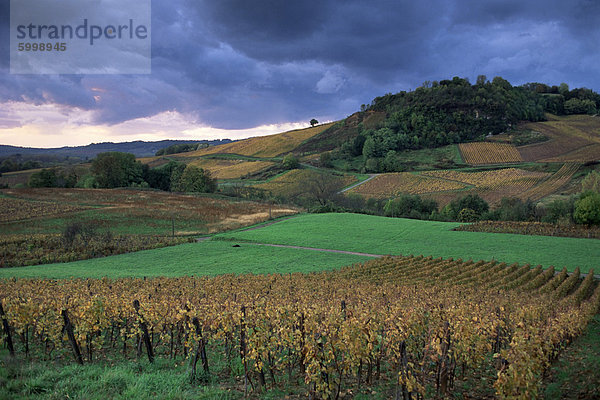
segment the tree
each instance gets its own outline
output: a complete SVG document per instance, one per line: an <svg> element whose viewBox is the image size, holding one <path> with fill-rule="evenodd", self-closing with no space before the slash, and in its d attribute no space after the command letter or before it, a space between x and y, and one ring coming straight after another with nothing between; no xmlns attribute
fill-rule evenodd
<svg viewBox="0 0 600 400"><path fill-rule="evenodd" d="M583 194L582 194L581 198L577 201L575 205L574 218L575 222L582 224L590 225L595 224L600 224L600 194L593 192L588 192Z"/></svg>
<svg viewBox="0 0 600 400"><path fill-rule="evenodd" d="M282 161L282 164L284 168L288 170L295 169L299 167L299 160L292 154L289 154L285 155Z"/></svg>
<svg viewBox="0 0 600 400"><path fill-rule="evenodd" d="M582 191L585 192L589 191L598 192L600 193L600 172L596 171L592 171L583 179L582 184Z"/></svg>
<svg viewBox="0 0 600 400"><path fill-rule="evenodd" d="M57 187L58 183L58 177L54 169L42 169L42 170L34 173L30 176L28 182L28 186L33 188L52 187Z"/></svg>
<svg viewBox="0 0 600 400"><path fill-rule="evenodd" d="M332 157L330 152L324 152L320 154L320 165L325 168L330 168L333 166L332 163Z"/></svg>
<svg viewBox="0 0 600 400"><path fill-rule="evenodd" d="M91 172L95 178L97 183L100 188L106 188L127 187L134 183L141 183L143 180L143 168L141 163L135 159L134 155L129 153L115 152L99 153L96 158L92 161Z"/></svg>
<svg viewBox="0 0 600 400"><path fill-rule="evenodd" d="M600 193L592 192L586 192L576 203L575 210L573 216L576 223L588 225L600 225Z"/></svg>
<svg viewBox="0 0 600 400"><path fill-rule="evenodd" d="M217 184L215 179L211 178L209 171L192 165L187 165L175 183L173 190L184 192L191 192L210 193L216 191Z"/></svg>
<svg viewBox="0 0 600 400"><path fill-rule="evenodd" d="M456 220L463 209L468 209L471 211L464 212L470 217L474 214L478 219L481 215L489 210L489 206L488 203L476 194L470 194L452 201L441 211L445 216L451 219Z"/></svg>
<svg viewBox="0 0 600 400"><path fill-rule="evenodd" d="M469 208L464 208L458 213L457 218L458 222L473 222L479 219L479 215L473 210Z"/></svg>
<svg viewBox="0 0 600 400"><path fill-rule="evenodd" d="M332 176L324 173L316 173L316 174L303 183L302 185L305 189L306 194L313 200L315 200L319 205L324 206L333 201L338 193L340 186Z"/></svg>
<svg viewBox="0 0 600 400"><path fill-rule="evenodd" d="M424 199L417 195L404 194L397 198L389 200L384 207L384 215L394 217L406 217L411 218L426 219L430 216L432 212L436 212L438 208L438 204L434 200Z"/></svg>
<svg viewBox="0 0 600 400"><path fill-rule="evenodd" d="M171 161L165 165L148 170L144 178L148 183L150 187L166 191L170 191L172 190L171 186L173 182L178 180L186 167L185 163L175 161ZM173 171L177 171L175 179L173 179Z"/></svg>
<svg viewBox="0 0 600 400"><path fill-rule="evenodd" d="M310 120L310 123L312 127L313 127L318 124L318 120L317 120L313 118L313 119Z"/></svg>

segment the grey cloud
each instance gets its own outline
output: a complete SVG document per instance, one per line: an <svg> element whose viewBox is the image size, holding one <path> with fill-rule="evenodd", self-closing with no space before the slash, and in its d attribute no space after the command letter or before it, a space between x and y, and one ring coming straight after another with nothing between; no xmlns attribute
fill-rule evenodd
<svg viewBox="0 0 600 400"><path fill-rule="evenodd" d="M0 59L0 100L27 100L38 103L53 102L95 111L96 121L111 124L173 110L193 116L198 122L220 128L247 128L263 124L308 120L313 117L322 120L343 118L377 95L413 88L426 80L446 79L456 75L473 79L479 74L504 76L515 85L535 80L555 84L565 81L571 85L600 89L600 79L597 75L600 3L592 0L569 2L554 0L522 1L513 0L467 1L443 1L383 0L368 2L357 0L288 1L202 0L152 1L152 75L59 76L9 75L7 57ZM0 5L0 52L8 54L8 13L5 0Z"/></svg>

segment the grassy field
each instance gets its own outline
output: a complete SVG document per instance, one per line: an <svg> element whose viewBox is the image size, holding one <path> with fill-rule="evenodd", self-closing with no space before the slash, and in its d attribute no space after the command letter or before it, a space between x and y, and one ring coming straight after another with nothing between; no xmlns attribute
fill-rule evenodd
<svg viewBox="0 0 600 400"><path fill-rule="evenodd" d="M591 268L600 269L600 240L485 233L461 232L451 231L458 223L431 222L415 220L387 218L354 214L311 214L289 219L262 229L221 234L217 238L232 240L243 240L261 243L291 244L295 245L381 254L421 255L439 257L449 257L479 260L496 260L508 263L528 263L535 265L563 267L574 270L578 265L584 273Z"/></svg>
<svg viewBox="0 0 600 400"><path fill-rule="evenodd" d="M16 277L31 278L37 277L54 278L100 278L106 276L113 278L130 277L148 277L163 276L170 277L190 275L198 276L205 275L212 276L222 274L243 274L247 273L258 274L324 271L368 260L368 257L294 249L270 247L244 243L240 243L240 247L232 247L235 243L224 241L205 241L198 243L193 243L108 257L65 263L0 269L0 278Z"/></svg>
<svg viewBox="0 0 600 400"><path fill-rule="evenodd" d="M91 400L120 399L200 399L200 400L238 398L227 391L219 389L216 381L209 388L196 385L188 385L187 364L179 360L157 360L153 365L146 361L136 362L123 361L116 363L101 362L82 366L70 363L36 362L25 362L12 360L2 351L0 361L0 397L4 400L53 399L66 399L75 398Z"/></svg>

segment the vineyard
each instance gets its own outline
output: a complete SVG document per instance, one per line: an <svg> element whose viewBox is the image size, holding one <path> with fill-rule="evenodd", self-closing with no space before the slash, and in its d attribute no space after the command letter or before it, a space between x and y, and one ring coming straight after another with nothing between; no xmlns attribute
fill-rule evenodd
<svg viewBox="0 0 600 400"><path fill-rule="evenodd" d="M599 133L600 121L596 117L583 115L554 118L548 121L522 124L523 128L539 132L551 139L546 142L519 147L519 151L524 161L557 162L581 162L598 160L597 144L600 143L600 137Z"/></svg>
<svg viewBox="0 0 600 400"><path fill-rule="evenodd" d="M256 157L273 157L290 152L306 140L320 133L331 126L333 123L315 126L315 127L291 131L272 135L255 137L231 143L211 147L197 151L178 154L182 157L195 157L213 154L235 154Z"/></svg>
<svg viewBox="0 0 600 400"><path fill-rule="evenodd" d="M449 170L429 171L420 174L424 175L459 182L475 186L462 194L475 193L492 205L499 203L503 197L512 197L524 200L530 199L536 201L556 192L569 182L573 175L579 169L580 165L575 163L566 163L556 173L536 172L513 168L475 172L465 172ZM433 197L442 207L456 197L456 194L433 193Z"/></svg>
<svg viewBox="0 0 600 400"><path fill-rule="evenodd" d="M510 183L517 181L533 181L534 183L548 176L548 173L540 172L533 172L515 168L506 168L508 169L492 170L477 172L463 172L451 170L429 171L421 173L425 175L461 182L475 186L479 188L484 188L495 189Z"/></svg>
<svg viewBox="0 0 600 400"><path fill-rule="evenodd" d="M528 235L555 236L565 237L586 238L600 239L600 228L587 227L580 225L564 226L538 222L493 221L481 221L471 224L467 224L459 226L454 230L461 231L477 232L500 233L506 233Z"/></svg>
<svg viewBox="0 0 600 400"><path fill-rule="evenodd" d="M55 202L39 201L31 201L15 198L0 197L0 222L16 221L35 218L59 215L69 213L73 213L87 209L88 207L72 204L68 204Z"/></svg>
<svg viewBox="0 0 600 400"><path fill-rule="evenodd" d="M256 394L289 387L314 397L336 399L377 388L388 398L404 399L465 394L476 397L533 398L538 394L543 372L573 338L580 334L600 307L600 288L593 279L593 270L581 279L578 269L573 274L523 265L418 257L387 257L330 272L308 274L221 276L210 278L182 278L74 280L0 279L0 293L3 343L14 356L42 359L71 359L80 364L146 357L151 363L157 358L189 360L189 382L204 383L211 376L226 377L236 393Z"/></svg>
<svg viewBox="0 0 600 400"><path fill-rule="evenodd" d="M200 158L189 163L191 164L210 171L212 177L219 179L238 179L245 175L257 172L274 164L272 162L258 161L250 161L227 159L204 159Z"/></svg>
<svg viewBox="0 0 600 400"><path fill-rule="evenodd" d="M174 224L176 234L185 235L212 232L238 228L267 220L271 217L277 217L297 213L296 209L284 206L275 206L247 201L232 201L208 195L187 195L156 191L125 189L5 189L1 193L8 197L0 197L0 220L3 224L3 232L8 234L55 233L60 232L66 221L75 220L92 224L101 228L111 229L120 234L170 235Z"/></svg>
<svg viewBox="0 0 600 400"><path fill-rule="evenodd" d="M388 173L381 174L348 192L354 193L370 197L381 198L385 198L397 196L403 193L418 194L462 189L468 186L459 182L443 179L439 179L435 177L421 176L410 173Z"/></svg>
<svg viewBox="0 0 600 400"><path fill-rule="evenodd" d="M0 268L67 262L114 255L175 245L189 242L195 240L191 238L135 235L113 235L107 232L89 234L83 237L78 237L67 243L61 235L55 234L9 235L0 235Z"/></svg>
<svg viewBox="0 0 600 400"><path fill-rule="evenodd" d="M555 192L568 183L572 176L579 169L580 165L575 163L569 163L563 165L557 172L544 181L528 190L521 193L520 195L516 196L522 199L529 199L536 201Z"/></svg>
<svg viewBox="0 0 600 400"><path fill-rule="evenodd" d="M524 161L516 147L510 144L491 142L476 142L472 143L462 143L458 145L463 158L467 164L476 165L496 164L518 162Z"/></svg>
<svg viewBox="0 0 600 400"><path fill-rule="evenodd" d="M598 161L600 158L600 144L592 144L579 148L573 151L543 160L543 161L548 162L577 162Z"/></svg>
<svg viewBox="0 0 600 400"><path fill-rule="evenodd" d="M329 174L310 169L295 169L276 177L267 182L254 185L253 187L269 192L275 196L296 197L307 193L307 188L314 182L321 178L327 181L327 184L333 186L339 190L346 186L356 182L357 179L353 175L337 173Z"/></svg>

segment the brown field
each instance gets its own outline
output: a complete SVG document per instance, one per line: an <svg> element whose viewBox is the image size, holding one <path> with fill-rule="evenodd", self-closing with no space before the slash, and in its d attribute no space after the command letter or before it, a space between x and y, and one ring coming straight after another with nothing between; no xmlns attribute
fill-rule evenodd
<svg viewBox="0 0 600 400"><path fill-rule="evenodd" d="M554 157L541 160L547 162L579 162L596 161L600 160L600 144L595 143L577 149L573 151Z"/></svg>
<svg viewBox="0 0 600 400"><path fill-rule="evenodd" d="M31 221L31 231L39 233L41 221L59 216L64 219L76 219L89 220L108 228L117 224L123 232L153 233L157 230L163 231L162 225L170 227L172 217L180 221L177 228L179 234L191 234L206 233L237 228L268 220L270 214L273 218L297 213L298 209L282 205L273 206L249 201L233 201L209 195L178 194L158 191L123 189L3 189L0 193L11 197L0 198L1 206L0 222L4 223L3 233L21 233L23 221Z"/></svg>
<svg viewBox="0 0 600 400"><path fill-rule="evenodd" d="M190 165L194 165L210 171L212 177L219 179L238 179L247 174L257 172L275 164L271 162L259 161L250 161L227 159L203 159L201 158L190 162Z"/></svg>
<svg viewBox="0 0 600 400"><path fill-rule="evenodd" d="M271 135L251 138L231 143L215 146L200 150L178 154L178 156L185 157L195 157L213 154L235 154L256 157L274 157L291 151L298 146L304 141L318 134L333 125L333 123L329 123L306 129L297 130Z"/></svg>
<svg viewBox="0 0 600 400"><path fill-rule="evenodd" d="M17 221L43 217L56 216L69 213L73 213L90 208L85 206L60 202L37 200L33 200L17 198L0 197L0 222Z"/></svg>
<svg viewBox="0 0 600 400"><path fill-rule="evenodd" d="M403 172L401 173L391 173L381 174L361 185L349 191L348 193L356 193L367 197L382 198L394 197L404 193L413 194L418 194L465 189L467 185L459 182L431 177L420 176L410 173Z"/></svg>
<svg viewBox="0 0 600 400"><path fill-rule="evenodd" d="M308 169L294 169L267 182L252 186L270 192L276 196L294 197L306 194L308 185L316 178L323 174L314 170ZM352 175L332 174L328 174L327 180L340 190L358 180Z"/></svg>
<svg viewBox="0 0 600 400"><path fill-rule="evenodd" d="M517 148L524 161L561 162L583 162L600 159L597 146L600 142L600 118L586 115L573 115L575 116L556 117L544 122L528 123L522 124L521 128L540 132L551 139L547 141Z"/></svg>
<svg viewBox="0 0 600 400"><path fill-rule="evenodd" d="M504 143L490 142L475 142L473 143L463 143L459 144L459 149L464 160L467 164L476 165L498 164L505 163L521 162L523 160L516 147L512 145Z"/></svg>

